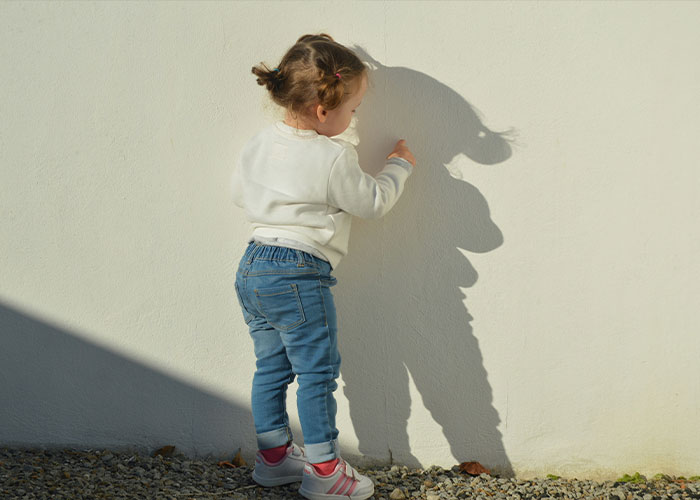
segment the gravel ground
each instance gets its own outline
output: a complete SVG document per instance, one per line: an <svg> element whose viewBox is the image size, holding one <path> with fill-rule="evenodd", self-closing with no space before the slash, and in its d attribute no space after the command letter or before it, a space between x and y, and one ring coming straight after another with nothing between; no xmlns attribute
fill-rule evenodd
<svg viewBox="0 0 700 500"><path fill-rule="evenodd" d="M251 467L223 467L214 459L193 460L181 455L149 457L133 453L119 453L106 450L25 450L0 448L0 499L49 499L53 500L138 498L170 500L241 499L303 499L297 492L299 483L281 487L263 488L256 485L250 477ZM593 499L616 500L700 499L700 482L681 482L669 477L644 483L600 482L587 480L549 479L520 480L499 478L484 474L474 477L459 472L457 467L447 470L435 466L428 469L410 469L396 466L358 470L372 478L376 487L374 499L412 499L435 500L464 499Z"/></svg>

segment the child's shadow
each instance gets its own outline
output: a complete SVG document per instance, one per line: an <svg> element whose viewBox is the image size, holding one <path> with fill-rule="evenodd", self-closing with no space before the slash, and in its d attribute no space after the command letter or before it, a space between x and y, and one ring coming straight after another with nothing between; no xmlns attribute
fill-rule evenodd
<svg viewBox="0 0 700 500"><path fill-rule="evenodd" d="M405 138L418 163L396 207L381 221L354 220L349 254L336 272L341 286L335 289L339 314L339 340L342 356L341 373L360 452L369 457L385 457L414 467L420 464L411 451L411 443L431 447L430 435L408 435L407 426L411 405L409 374L434 421L440 425L451 452L437 450L445 462L478 461L498 474L513 476L498 427L501 420L492 403L492 392L461 289L475 285L478 273L459 249L479 253L489 252L503 244L503 234L491 219L487 201L475 186L451 176L446 167L460 152L477 164L497 164L512 156L507 135L488 130L462 96L425 74L405 68L380 66L362 48L354 48L361 58L373 66L370 87L358 112L360 144L357 148L365 170L375 175L398 138Z"/></svg>

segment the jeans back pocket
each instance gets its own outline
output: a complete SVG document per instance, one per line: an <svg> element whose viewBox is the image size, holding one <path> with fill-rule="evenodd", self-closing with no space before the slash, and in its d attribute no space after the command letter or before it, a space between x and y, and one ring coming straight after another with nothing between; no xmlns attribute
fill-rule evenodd
<svg viewBox="0 0 700 500"><path fill-rule="evenodd" d="M257 298L259 311L266 319L269 324L276 329L287 331L300 325L305 321L305 317L303 309L296 284L288 284L283 286L260 288L255 289L254 292Z"/></svg>

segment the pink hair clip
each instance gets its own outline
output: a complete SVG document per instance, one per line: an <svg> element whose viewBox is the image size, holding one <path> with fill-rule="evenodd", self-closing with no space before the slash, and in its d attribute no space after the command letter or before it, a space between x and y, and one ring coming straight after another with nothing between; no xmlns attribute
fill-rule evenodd
<svg viewBox="0 0 700 500"><path fill-rule="evenodd" d="M341 79L341 75L338 73L336 73L335 76L336 76L340 79Z"/></svg>

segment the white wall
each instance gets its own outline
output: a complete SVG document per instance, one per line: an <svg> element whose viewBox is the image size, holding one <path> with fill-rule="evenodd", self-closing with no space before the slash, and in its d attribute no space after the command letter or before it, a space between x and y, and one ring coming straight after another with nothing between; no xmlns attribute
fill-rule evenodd
<svg viewBox="0 0 700 500"><path fill-rule="evenodd" d="M359 111L361 158L367 171L376 171L398 137L407 139L419 163L398 205L383 221L355 221L350 254L336 270L342 365L338 419L344 456L425 465L477 460L497 471L526 477L554 473L566 476L615 477L625 472L699 474L700 344L698 337L700 209L698 161L700 54L700 4L688 2L518 3L289 2L177 3L1 3L0 14L0 444L151 447L173 443L185 453L227 455L241 446L249 458L255 447L248 398L255 358L233 291L234 272L249 230L242 212L231 203L227 188L236 154L249 136L278 116L249 70L261 60L274 65L300 34L326 31L373 64L372 86Z"/></svg>

